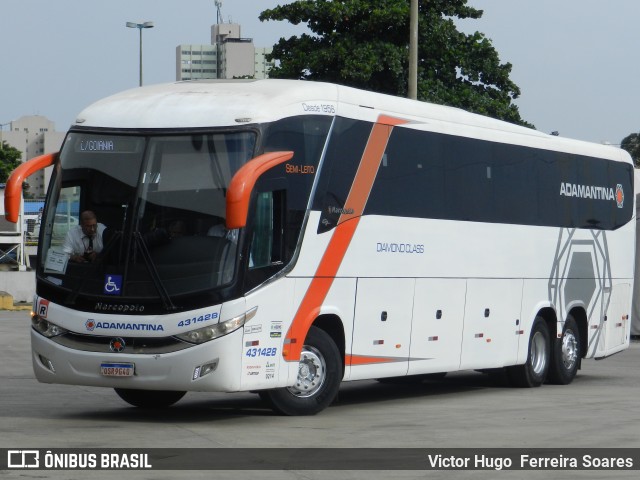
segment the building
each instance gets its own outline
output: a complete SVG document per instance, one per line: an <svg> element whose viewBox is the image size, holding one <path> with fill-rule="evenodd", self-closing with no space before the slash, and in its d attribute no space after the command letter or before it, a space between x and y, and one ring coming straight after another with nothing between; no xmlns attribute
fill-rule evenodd
<svg viewBox="0 0 640 480"><path fill-rule="evenodd" d="M65 137L65 132L55 132L55 123L43 116L35 115L33 116L24 116L9 123L9 130L0 130L0 144L4 142L22 152L22 163L43 154L59 151ZM51 173L51 167L33 174L26 179L29 185L28 194L35 197L44 197Z"/></svg>
<svg viewBox="0 0 640 480"><path fill-rule="evenodd" d="M219 79L227 79L249 77L260 79L267 78L269 69L273 66L273 62L266 61L266 55L272 52L272 48L255 47L251 38L242 38L241 33L241 26L233 23L218 23L211 26L211 44L205 45L182 44L176 47L176 80Z"/></svg>

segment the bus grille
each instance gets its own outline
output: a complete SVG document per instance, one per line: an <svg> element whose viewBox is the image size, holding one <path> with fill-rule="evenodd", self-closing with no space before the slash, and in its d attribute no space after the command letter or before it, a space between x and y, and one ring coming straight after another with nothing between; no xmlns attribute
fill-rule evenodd
<svg viewBox="0 0 640 480"><path fill-rule="evenodd" d="M174 337L147 338L139 337L127 337L117 336L124 340L125 349L118 353L139 354L159 354L175 352L181 350L194 346L194 345L180 340ZM114 353L110 347L111 342L116 336L99 336L85 335L74 333L67 333L50 339L66 347L77 350L102 353Z"/></svg>

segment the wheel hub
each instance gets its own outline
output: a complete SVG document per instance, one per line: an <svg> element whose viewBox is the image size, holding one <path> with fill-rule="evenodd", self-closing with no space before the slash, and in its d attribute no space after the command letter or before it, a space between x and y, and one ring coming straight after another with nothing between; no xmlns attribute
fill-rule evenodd
<svg viewBox="0 0 640 480"><path fill-rule="evenodd" d="M546 342L544 336L540 332L536 332L532 340L530 356L530 360L531 366L536 375L541 375L544 371L546 367L547 349Z"/></svg>
<svg viewBox="0 0 640 480"><path fill-rule="evenodd" d="M315 394L323 386L326 376L326 365L324 359L318 350L310 346L305 345L302 352L299 364L298 376L294 386L287 389L296 397L309 397Z"/></svg>
<svg viewBox="0 0 640 480"><path fill-rule="evenodd" d="M562 343L562 360L564 365L567 370L573 369L578 358L578 343L575 335L572 330L567 330L563 336Z"/></svg>

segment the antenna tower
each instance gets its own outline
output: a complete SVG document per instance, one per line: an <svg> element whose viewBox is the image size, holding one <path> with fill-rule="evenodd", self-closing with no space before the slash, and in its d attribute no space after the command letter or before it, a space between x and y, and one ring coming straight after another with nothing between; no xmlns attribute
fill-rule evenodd
<svg viewBox="0 0 640 480"><path fill-rule="evenodd" d="M217 11L217 18L216 23L219 24L223 23L221 10L222 6L222 0L215 0L215 4Z"/></svg>

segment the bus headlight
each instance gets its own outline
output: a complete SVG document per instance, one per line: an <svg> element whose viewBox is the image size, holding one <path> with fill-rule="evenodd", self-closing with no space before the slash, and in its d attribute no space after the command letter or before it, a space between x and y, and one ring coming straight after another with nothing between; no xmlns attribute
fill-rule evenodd
<svg viewBox="0 0 640 480"><path fill-rule="evenodd" d="M255 307L243 314L226 321L217 324L204 327L181 334L175 335L176 338L194 344L201 344L228 334L240 328L248 321L255 316L258 307Z"/></svg>
<svg viewBox="0 0 640 480"><path fill-rule="evenodd" d="M32 327L39 333L48 338L57 337L55 336L63 335L69 331L37 315L32 315L31 322L32 320Z"/></svg>

